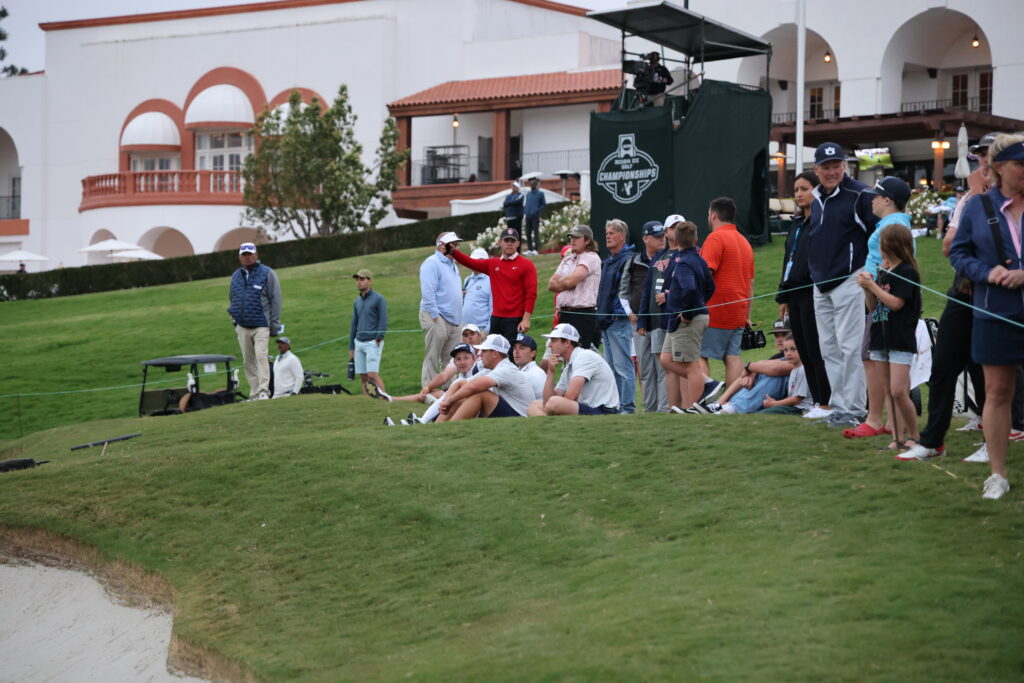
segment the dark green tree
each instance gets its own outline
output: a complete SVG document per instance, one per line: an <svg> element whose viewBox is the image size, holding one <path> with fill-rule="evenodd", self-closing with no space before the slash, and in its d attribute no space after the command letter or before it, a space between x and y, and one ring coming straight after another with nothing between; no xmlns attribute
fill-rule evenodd
<svg viewBox="0 0 1024 683"><path fill-rule="evenodd" d="M19 75L27 73L27 69L13 65L4 65L0 70L5 76L10 76ZM0 43L2 43L7 40L8 36L7 32L0 26ZM9 14L5 7L0 6L0 21L6 18ZM3 62L7 56L7 51L0 45L0 62Z"/></svg>
<svg viewBox="0 0 1024 683"><path fill-rule="evenodd" d="M252 130L256 138L256 152L246 159L242 171L246 220L272 235L290 234L298 238L330 235L375 228L386 215L391 202L390 194L397 186L397 172L407 160L408 152L397 152L398 130L393 118L385 119L373 167L367 167L362 160L362 149L354 134L355 117L350 106L346 85L342 85L332 106L324 111L316 98L308 106L303 104L297 91L292 92L286 111L263 110Z"/></svg>

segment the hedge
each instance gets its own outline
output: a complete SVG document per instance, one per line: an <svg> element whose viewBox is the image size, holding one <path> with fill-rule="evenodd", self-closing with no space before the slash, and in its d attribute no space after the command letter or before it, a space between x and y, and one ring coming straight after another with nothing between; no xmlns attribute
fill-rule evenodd
<svg viewBox="0 0 1024 683"><path fill-rule="evenodd" d="M229 276L238 266L237 253L232 250L153 261L144 261L66 268L24 275L12 274L0 276L0 301L56 297L150 286ZM452 229L468 240L472 240L481 231L496 224L503 213L496 211L423 220L413 223L370 231L327 237L319 237L266 244L259 247L261 260L277 269L432 244L438 234Z"/></svg>

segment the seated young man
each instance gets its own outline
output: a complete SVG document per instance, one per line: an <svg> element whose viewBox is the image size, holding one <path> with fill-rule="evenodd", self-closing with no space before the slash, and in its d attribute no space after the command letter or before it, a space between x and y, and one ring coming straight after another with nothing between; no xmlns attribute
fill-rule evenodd
<svg viewBox="0 0 1024 683"><path fill-rule="evenodd" d="M455 346L451 352L452 360L448 365L454 369L454 380L448 390L457 389L462 382L476 375L482 371L482 366L477 358L471 345L464 343ZM440 398L431 404L420 418L412 411L408 417L400 420L399 424L406 426L427 423L434 421L440 413ZM389 416L384 419L385 426L393 426L397 423ZM448 370L444 371L432 380L431 385ZM444 394L440 394L442 400Z"/></svg>
<svg viewBox="0 0 1024 683"><path fill-rule="evenodd" d="M535 360L537 353L537 343L530 335L519 333L513 348L513 360L522 372L526 374L534 391L534 399L543 399L543 390L546 379L546 372L538 366Z"/></svg>
<svg viewBox="0 0 1024 683"><path fill-rule="evenodd" d="M786 361L792 365L793 369L789 376L787 398L777 399L766 396L760 413L800 415L814 406L813 401L810 397L810 391L805 371L792 335L786 335L784 350Z"/></svg>
<svg viewBox="0 0 1024 683"><path fill-rule="evenodd" d="M580 336L575 327L567 323L560 323L549 334L541 335L548 338L548 346L555 354L546 371L546 380L542 399L533 401L529 406L528 416L559 415L606 415L619 413L619 398L615 378L610 367L601 355L591 350L579 346ZM559 361L565 361L565 367L556 387L554 380L555 368Z"/></svg>
<svg viewBox="0 0 1024 683"><path fill-rule="evenodd" d="M451 360L441 372L436 375L416 394L392 397L392 401L414 401L432 404L444 394L445 388L458 374L461 378L461 371L457 369L455 362ZM467 345L471 347L470 352L474 354L474 359L476 363L476 371L469 373L474 374L484 368L479 361L479 355L471 350L482 342L483 336L477 325L470 323L464 326L462 330L462 346Z"/></svg>
<svg viewBox="0 0 1024 683"><path fill-rule="evenodd" d="M699 403L694 406L697 412L723 413L728 414L756 412L762 408L766 395L780 400L786 396L788 377L792 370L792 365L784 358L785 339L790 333L785 321L776 321L773 331L778 352L766 360L745 363L743 373L739 379L735 380L718 401L704 406Z"/></svg>
<svg viewBox="0 0 1024 683"><path fill-rule="evenodd" d="M485 370L476 376L453 386L438 403L440 412L437 422L473 419L477 417L525 417L529 404L535 399L528 377L507 359L510 349L508 339L497 333L488 336L482 344L477 346Z"/></svg>

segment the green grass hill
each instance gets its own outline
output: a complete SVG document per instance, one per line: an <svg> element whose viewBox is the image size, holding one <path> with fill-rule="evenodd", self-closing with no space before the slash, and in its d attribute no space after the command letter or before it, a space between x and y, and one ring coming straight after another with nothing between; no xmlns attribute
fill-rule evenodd
<svg viewBox="0 0 1024 683"><path fill-rule="evenodd" d="M401 416L415 407L352 396L309 396L241 404L173 417L135 418L137 389L22 398L22 439L14 407L3 407L3 456L52 460L39 468L0 475L0 532L32 527L95 549L104 560L126 562L162 575L173 589L176 635L241 664L261 680L450 679L523 680L1016 680L1024 671L1024 506L1015 488L1000 502L980 499L987 467L960 463L978 433L950 433L950 457L931 463L898 463L873 440L845 441L835 430L790 416L648 416L481 421L405 428L380 426L383 415ZM0 305L11 358L2 371L2 394L113 386L139 381L139 359L178 353L238 351L225 315L225 279L91 296ZM416 271L422 252L400 252L284 270L285 322L298 348L346 334L356 268L370 267L392 305L393 329L415 329ZM417 333L394 333L386 341L384 378L396 392L416 387L423 343ZM950 279L935 240L918 240L927 284L944 291ZM778 243L758 250L758 293L774 290L782 254ZM308 367L340 372L345 346L327 343L302 355ZM141 438L72 453L71 445L135 432ZM777 307L766 298L756 304L754 318L770 324ZM1010 479L1017 486L1020 457L1011 445ZM926 314L938 314L943 302L926 294ZM540 258L542 280L555 261ZM537 311L551 310L547 295Z"/></svg>

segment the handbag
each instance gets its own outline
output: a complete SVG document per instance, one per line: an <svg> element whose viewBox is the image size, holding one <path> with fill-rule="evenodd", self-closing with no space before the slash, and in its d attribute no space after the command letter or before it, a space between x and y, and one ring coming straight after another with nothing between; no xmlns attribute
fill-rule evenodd
<svg viewBox="0 0 1024 683"><path fill-rule="evenodd" d="M746 325L742 333L741 342L741 350L744 351L766 347L766 336L762 330L755 330L751 325Z"/></svg>

